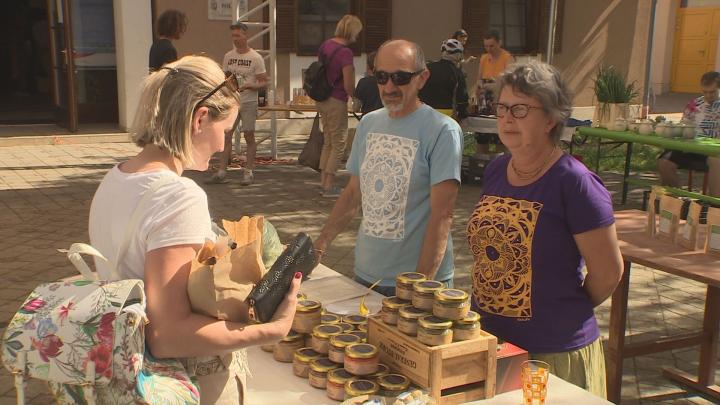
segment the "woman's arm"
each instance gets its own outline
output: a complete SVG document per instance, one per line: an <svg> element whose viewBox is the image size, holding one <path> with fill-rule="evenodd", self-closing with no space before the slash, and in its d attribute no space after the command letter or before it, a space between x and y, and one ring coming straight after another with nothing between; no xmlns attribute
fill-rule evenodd
<svg viewBox="0 0 720 405"><path fill-rule="evenodd" d="M622 277L623 269L623 262L616 235L615 224L574 235L575 241L586 264L587 272L584 282L584 287L594 306L600 305L611 295Z"/></svg>
<svg viewBox="0 0 720 405"><path fill-rule="evenodd" d="M145 289L147 297L147 311L150 322L146 331L146 338L153 355L160 358L202 356L223 354L244 347L278 341L289 332L294 315L300 282L300 278L295 278L285 299L276 312L272 321L265 324L251 325L222 321L209 317L192 313L187 292L188 278L192 261L201 245L179 245L152 250L147 253L145 261Z"/></svg>

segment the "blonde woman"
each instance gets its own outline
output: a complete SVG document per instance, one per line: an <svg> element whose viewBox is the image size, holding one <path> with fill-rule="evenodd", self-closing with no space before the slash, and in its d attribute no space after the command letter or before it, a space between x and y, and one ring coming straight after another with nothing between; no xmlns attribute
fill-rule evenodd
<svg viewBox="0 0 720 405"><path fill-rule="evenodd" d="M118 271L122 278L139 278L144 280L147 299L147 312L150 322L146 330L146 340L152 354L159 358L181 358L199 381L202 404L242 404L244 383L243 355L235 354L231 364L224 364L219 357L245 347L277 341L288 333L294 314L300 278L296 276L290 291L270 323L259 325L247 325L223 321L192 313L187 292L188 275L191 261L206 238L213 238L206 193L190 179L181 177L183 170L206 170L213 154L223 150L226 131L230 131L238 113L239 96L234 75L226 79L219 65L210 59L202 56L187 56L165 66L145 79L133 129L133 140L142 150L135 156L111 169L101 183L94 197L90 211L89 232L92 244L107 255L116 252L125 232L125 227L143 195L152 191L151 202L139 214L140 220L125 254L119 258ZM96 265L100 274L106 278L110 270L106 263L98 261ZM158 188L151 190L151 185L162 177L172 179ZM112 262L117 259L111 255L107 257Z"/></svg>
<svg viewBox="0 0 720 405"><path fill-rule="evenodd" d="M358 36L362 29L362 24L358 17L351 15L344 15L337 24L334 37L323 42L318 51L318 58L325 61L327 68L327 79L333 88L331 95L327 100L317 103L322 122L324 134L324 143L320 160L322 195L328 198L335 198L340 195L341 189L335 185L335 175L344 153L345 138L347 133L347 106L348 96L354 94L355 84L355 74L353 62L353 52L348 46L356 41Z"/></svg>

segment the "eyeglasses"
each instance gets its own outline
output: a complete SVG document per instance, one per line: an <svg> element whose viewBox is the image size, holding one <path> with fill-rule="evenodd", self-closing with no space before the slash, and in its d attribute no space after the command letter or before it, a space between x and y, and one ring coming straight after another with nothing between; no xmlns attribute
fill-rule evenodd
<svg viewBox="0 0 720 405"><path fill-rule="evenodd" d="M525 118L529 114L530 110L535 109L543 110L542 107L533 106L526 104L517 104L510 106L500 103L493 103L493 110L495 111L495 115L499 118L503 118L508 111L509 111L514 118L519 119Z"/></svg>
<svg viewBox="0 0 720 405"><path fill-rule="evenodd" d="M197 109L201 105L215 94L225 86L227 86L231 91L235 92L239 91L240 85L236 75L230 72L225 72L226 78L222 83L217 86L201 99L195 106L193 110ZM173 75L179 73L181 70L173 67L163 67L160 69L169 70L168 75Z"/></svg>
<svg viewBox="0 0 720 405"><path fill-rule="evenodd" d="M383 71L375 71L374 75L376 78L378 83L382 85L387 84L388 80L391 80L394 85L398 86L407 85L411 81L413 77L423 72L424 69L413 72L399 71L390 73Z"/></svg>

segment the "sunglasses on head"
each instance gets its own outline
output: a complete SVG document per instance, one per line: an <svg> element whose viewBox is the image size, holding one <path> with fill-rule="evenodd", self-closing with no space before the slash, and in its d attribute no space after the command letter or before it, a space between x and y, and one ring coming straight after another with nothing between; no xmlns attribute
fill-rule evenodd
<svg viewBox="0 0 720 405"><path fill-rule="evenodd" d="M413 77L423 72L425 69L412 72L398 71L391 73L379 70L374 73L378 83L382 85L387 84L388 80L391 80L394 85L398 86L407 85L411 81Z"/></svg>
<svg viewBox="0 0 720 405"><path fill-rule="evenodd" d="M240 86L236 75L230 72L225 72L226 78L223 82L214 88L197 103L194 109L196 109L224 87L227 86L231 91L235 92L239 91ZM160 68L162 69L169 70L169 75L173 75L181 71L177 68L165 67Z"/></svg>

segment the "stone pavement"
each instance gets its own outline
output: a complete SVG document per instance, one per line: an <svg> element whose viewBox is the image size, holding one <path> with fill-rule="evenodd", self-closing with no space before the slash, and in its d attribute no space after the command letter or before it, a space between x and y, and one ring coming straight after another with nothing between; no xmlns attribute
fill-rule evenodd
<svg viewBox="0 0 720 405"><path fill-rule="evenodd" d="M23 300L37 284L73 274L71 264L55 249L68 247L72 242L87 241L87 220L90 203L98 183L109 168L135 153L137 149L129 143L99 143L82 145L45 145L0 147L0 276L0 329L4 328ZM318 177L312 170L289 164L275 164L257 167L255 185L239 187L239 171L231 171L229 185L202 185L203 173L187 173L207 190L213 219L238 218L242 215L264 214L276 227L284 241L302 230L316 237L332 207L333 201L321 198L318 193ZM700 328L706 289L701 284L638 266L632 270L628 327L631 335L642 333L675 333ZM674 395L678 388L661 376L660 366L673 366L692 373L698 365L698 350L694 348L629 359L624 362L623 404L659 403L696 404L710 403L696 396ZM455 282L461 288L469 289L469 269L472 261L464 236L464 226L480 193L479 186L463 185L458 202L453 229L457 270ZM352 273L354 236L359 221L355 220L351 227L340 235L324 258L325 264L347 275ZM46 404L53 400L42 383L30 382L28 386L28 404ZM0 366L0 404L14 403L14 389L11 376ZM280 139L280 158L295 159L303 141L299 136ZM596 309L603 336L607 338L609 301ZM603 175L610 190L619 190L618 175L607 173ZM634 192L629 207L637 207L639 194ZM269 153L261 146L260 155Z"/></svg>

